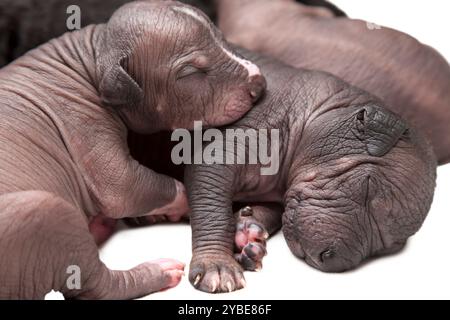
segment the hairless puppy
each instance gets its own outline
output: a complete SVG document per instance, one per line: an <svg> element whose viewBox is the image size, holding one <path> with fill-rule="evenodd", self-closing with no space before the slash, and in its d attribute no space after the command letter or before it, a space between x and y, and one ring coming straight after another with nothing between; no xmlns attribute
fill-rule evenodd
<svg viewBox="0 0 450 320"><path fill-rule="evenodd" d="M88 221L98 213L114 218L167 214L176 217L185 214L188 209L183 185L174 179L158 174L140 165L130 157L126 143L127 129L148 133L180 127L190 128L196 118L211 126L219 126L235 121L249 110L264 89L265 81L256 65L235 55L205 15L189 6L174 2L139 2L127 4L116 11L107 24L89 26L79 31L66 34L32 51L0 70L0 111L2 120L0 127L0 253L2 260L0 267L0 298L41 298L52 289L61 291L66 297L83 298L133 298L176 285L180 280L184 265L174 260L163 260L145 263L127 271L111 271L99 260L97 246L88 229ZM66 286L67 270L72 265L80 267L81 287L73 289Z"/></svg>
<svg viewBox="0 0 450 320"><path fill-rule="evenodd" d="M188 168L185 180L189 187L192 208L191 221L193 232L193 259L191 263L190 280L198 289L209 292L224 292L241 288L245 285L242 269L253 270L260 268L265 251L265 239L282 225L288 243L293 252L314 267L326 271L341 271L353 268L368 257L396 252L403 247L407 239L419 229L430 207L434 188L436 160L428 143L411 126L387 109L397 110L370 95L326 74L294 69L269 59L246 53L248 57L260 64L269 81L269 89L263 101L243 119L230 128L281 129L281 171L275 176L260 176L258 165L205 165ZM238 212L233 218L231 205L234 201L252 204ZM312 14L331 16L330 12L320 8L310 8ZM246 30L241 30L235 35L246 34ZM152 159L144 157L146 163L152 163ZM242 9L234 14L248 12Z"/></svg>
<svg viewBox="0 0 450 320"><path fill-rule="evenodd" d="M284 209L277 200L278 203L265 203L257 205L252 205L251 209L246 208L240 211L240 215L238 218L238 226L234 237L236 246L239 252L235 257L245 268L253 270L260 267L260 262L265 250L264 247L264 241L267 236L263 227L270 233L278 229L281 224L281 213ZM252 12L246 9L250 7L242 7L241 10L234 10L233 6L236 2L231 1L219 3L219 5L228 4L219 8L221 13L221 25L230 38L244 46L249 45L245 42L250 40L253 46L255 44L252 39L257 36L256 32L264 32L264 28L258 28L258 30L251 25L246 25L246 29L240 29L238 33L229 22L234 19L238 22L237 27L242 23L254 22L267 24L268 15L261 19L257 18L261 16L257 14L258 10L253 11L252 19L245 20L246 15ZM322 8L312 8L303 6L302 15L310 17L330 17L334 16L328 11ZM324 5L337 15L344 15L340 10L325 1L299 1L301 2L316 5ZM104 18L108 16L107 11L112 9L112 2L100 10L89 10L89 14L105 14ZM221 289L217 287L216 291L220 292L223 288L225 292L233 289L232 282L222 281ZM287 6L290 1L286 1L272 1L271 6L276 4L281 6L280 2ZM229 10L233 9L228 13L230 20L225 19L229 23L224 23L224 10ZM291 247L296 245L297 240L291 241L287 242L292 244ZM291 46L294 44L286 40L286 46ZM328 59L324 60L322 58L319 62L332 62ZM284 51L283 46L279 46L278 51ZM191 1L197 3L202 2L202 6L205 1ZM285 30L278 30L281 36ZM195 284L202 288L202 284L198 282ZM260 3L267 5L266 1L260 1ZM290 32L291 36L297 34L296 32ZM241 3L246 2L250 5L250 1L240 1ZM97 2L94 0L90 2L92 5ZM213 12L210 8L208 3L208 8L209 12ZM217 282L214 286L221 285ZM270 50L274 48L269 45ZM242 283L238 278L237 282ZM87 20L83 18L83 23ZM387 106L396 110L392 106ZM253 26L257 27L258 23ZM250 37L244 38L245 35ZM256 1L252 4L256 5ZM380 93L379 96L384 97ZM236 288L240 288L239 284ZM295 57L295 54L290 56ZM82 2L89 2L88 0Z"/></svg>
<svg viewBox="0 0 450 320"><path fill-rule="evenodd" d="M384 27L372 30L368 29L367 22L334 16L340 13L325 6L317 7L303 5L292 0L216 0L218 12L218 24L228 40L248 49L269 55L295 67L326 71L381 98L391 110L402 116L424 133L431 143L441 165L450 161L450 67L447 61L436 51L404 33ZM320 4L321 1L302 1L300 2Z"/></svg>
<svg viewBox="0 0 450 320"><path fill-rule="evenodd" d="M265 253L264 242L268 235L264 230L272 232L282 224L284 234L291 251L312 266L324 271L336 272L354 268L368 257L395 252L403 247L407 239L420 228L431 205L435 183L436 160L431 148L421 134L396 115L390 112L381 101L369 94L325 73L293 68L271 59L246 52L245 56L258 64L267 78L267 91L265 96L245 117L225 129L278 129L280 169L276 175L260 175L261 164L204 164L186 166L185 181L192 210L190 214L193 237L193 256L190 266L189 279L196 288L208 292L226 292L241 288L245 285L242 266L248 269L258 268ZM241 223L236 230L232 207L233 201L261 202L252 209L241 210ZM223 156L233 158L238 149L250 150L244 140L232 140L235 147L232 151L227 147ZM241 251L237 256L233 256L235 244ZM269 140L269 145L277 142Z"/></svg>

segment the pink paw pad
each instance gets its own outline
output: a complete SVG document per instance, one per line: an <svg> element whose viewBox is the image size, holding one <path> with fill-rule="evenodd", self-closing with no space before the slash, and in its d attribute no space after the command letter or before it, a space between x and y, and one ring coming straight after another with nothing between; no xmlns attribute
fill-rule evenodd
<svg viewBox="0 0 450 320"><path fill-rule="evenodd" d="M268 232L265 230L264 226L249 215L249 211L251 215L251 207L244 207L240 212L236 228L235 245L238 253L235 254L235 258L242 266L245 270L258 271L262 268L262 260L267 253L266 248L266 241L269 236Z"/></svg>

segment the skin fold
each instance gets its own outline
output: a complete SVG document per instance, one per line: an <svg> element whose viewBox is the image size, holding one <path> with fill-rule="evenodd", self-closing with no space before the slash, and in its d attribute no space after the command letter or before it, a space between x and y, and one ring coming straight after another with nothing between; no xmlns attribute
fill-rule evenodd
<svg viewBox="0 0 450 320"><path fill-rule="evenodd" d="M233 291L245 286L243 268L254 270L261 267L260 262L265 253L264 242L267 236L260 237L246 252L252 263L242 263L242 257L235 258L234 253L237 242L233 202L258 202L250 216L257 221L253 230L260 234L267 230L273 233L281 224L287 242L292 252L313 267L328 272L339 272L354 268L369 257L395 252L402 248L408 238L420 228L431 205L435 184L436 160L431 148L420 132L393 113L377 98L326 73L293 68L275 60L249 52L241 53L259 65L267 80L267 91L262 100L243 118L225 129L278 129L280 133L280 171L274 175L261 175L259 164L234 164L190 165L186 168L185 179L191 210L190 216L193 240L193 257L190 264L189 278L192 284L200 290L213 293ZM239 140L234 140L235 147L249 149Z"/></svg>
<svg viewBox="0 0 450 320"><path fill-rule="evenodd" d="M371 30L364 21L338 16L325 5L320 7L305 5L292 0L215 0L218 7L218 24L228 40L247 49L269 55L295 67L326 71L381 98L392 111L400 115L424 133L432 145L440 165L450 161L450 134L449 130L450 116L450 68L448 62L432 48L422 44L407 34L385 27ZM308 4L321 1L300 1Z"/></svg>
<svg viewBox="0 0 450 320"><path fill-rule="evenodd" d="M2 121L0 127L0 256L0 298L41 298L52 289L60 291L68 298L107 298L114 299L133 298L174 286L180 281L185 265L174 260L162 260L145 263L127 271L111 271L99 260L97 247L88 223L99 214L114 219L147 215L167 215L176 220L188 211L186 195L182 183L144 167L131 157L127 145L127 132L151 133L180 127L189 129L195 120L202 119L205 125L218 126L235 121L248 111L264 89L265 82L256 66L237 57L205 15L193 8L176 2L139 1L128 4L117 10L107 24L91 25L79 31L66 34L39 47L0 70L0 110ZM66 287L67 267L77 265L81 271L81 290Z"/></svg>

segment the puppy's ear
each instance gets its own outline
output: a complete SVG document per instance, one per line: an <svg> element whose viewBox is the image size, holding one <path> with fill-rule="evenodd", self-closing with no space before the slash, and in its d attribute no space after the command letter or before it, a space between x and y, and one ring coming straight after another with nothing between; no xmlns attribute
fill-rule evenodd
<svg viewBox="0 0 450 320"><path fill-rule="evenodd" d="M369 106L361 109L356 113L356 118L359 123L359 127L363 134L363 138L366 144L367 151L370 155L380 157L388 153L397 143L400 137L407 134L408 130L406 123L398 116L386 110L376 107Z"/></svg>
<svg viewBox="0 0 450 320"><path fill-rule="evenodd" d="M97 77L99 94L103 104L114 107L127 107L139 105L143 97L143 92L138 83L131 76L127 71L129 59L131 58L133 49L132 33L127 22L127 16L122 13L127 10L118 9L114 14L110 20L94 37L97 45L96 58Z"/></svg>
<svg viewBox="0 0 450 320"><path fill-rule="evenodd" d="M102 71L102 76L99 85L99 92L103 103L108 106L119 107L135 106L140 103L143 97L143 92L138 84L127 72L124 67L127 61L127 57L121 57L118 55L114 55L114 52L102 52L106 56L98 58Z"/></svg>

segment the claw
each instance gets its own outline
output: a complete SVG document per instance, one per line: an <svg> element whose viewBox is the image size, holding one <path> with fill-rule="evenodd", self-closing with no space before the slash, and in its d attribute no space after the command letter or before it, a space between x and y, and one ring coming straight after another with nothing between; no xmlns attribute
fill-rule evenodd
<svg viewBox="0 0 450 320"><path fill-rule="evenodd" d="M194 282L194 286L197 286L201 279L201 275L199 274L198 274L195 279Z"/></svg>
<svg viewBox="0 0 450 320"><path fill-rule="evenodd" d="M233 290L232 291L232 286L231 282L227 282L226 285L228 292L232 292Z"/></svg>
<svg viewBox="0 0 450 320"><path fill-rule="evenodd" d="M216 281L212 281L212 292L214 293L215 292L217 288L217 284Z"/></svg>
<svg viewBox="0 0 450 320"><path fill-rule="evenodd" d="M246 281L243 277L240 281L240 282L243 288L244 287L246 286Z"/></svg>

